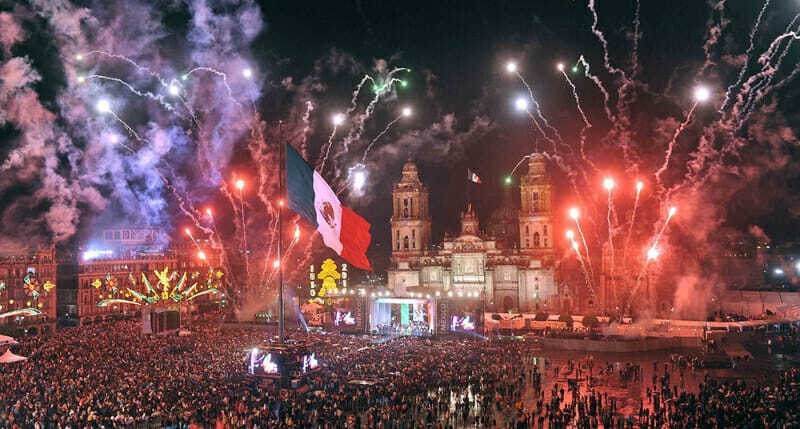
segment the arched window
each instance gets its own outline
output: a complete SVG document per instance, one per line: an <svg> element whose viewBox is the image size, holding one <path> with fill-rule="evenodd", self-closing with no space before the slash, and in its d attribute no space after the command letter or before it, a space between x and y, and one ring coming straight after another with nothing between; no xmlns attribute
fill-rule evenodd
<svg viewBox="0 0 800 429"><path fill-rule="evenodd" d="M400 230L396 231L396 249L399 250L400 250L400 242L399 231Z"/></svg>
<svg viewBox="0 0 800 429"><path fill-rule="evenodd" d="M525 225L525 234L528 235L530 234L529 225Z"/></svg>
<svg viewBox="0 0 800 429"><path fill-rule="evenodd" d="M409 249L409 238L408 236L404 236L404 243L403 247L405 250Z"/></svg>
<svg viewBox="0 0 800 429"><path fill-rule="evenodd" d="M539 247L540 245L540 236L538 232L535 232L533 236L534 247Z"/></svg>

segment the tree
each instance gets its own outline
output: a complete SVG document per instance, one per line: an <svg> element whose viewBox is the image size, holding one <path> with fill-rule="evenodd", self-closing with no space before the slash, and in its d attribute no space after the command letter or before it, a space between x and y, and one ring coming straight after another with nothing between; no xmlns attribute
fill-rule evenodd
<svg viewBox="0 0 800 429"><path fill-rule="evenodd" d="M546 312L542 311L542 312L537 313L534 318L535 321L547 321L549 314Z"/></svg>
<svg viewBox="0 0 800 429"><path fill-rule="evenodd" d="M573 321L573 319L571 315L567 314L561 314L559 317L559 321L564 322L565 322L568 327L572 327Z"/></svg>
<svg viewBox="0 0 800 429"><path fill-rule="evenodd" d="M599 321L597 317L593 315L585 315L583 319L582 324L587 328L593 328L598 326L599 325Z"/></svg>

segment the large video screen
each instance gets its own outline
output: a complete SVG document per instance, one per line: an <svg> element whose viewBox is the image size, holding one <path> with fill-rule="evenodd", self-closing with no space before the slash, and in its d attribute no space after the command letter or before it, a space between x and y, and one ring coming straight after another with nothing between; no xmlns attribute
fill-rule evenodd
<svg viewBox="0 0 800 429"><path fill-rule="evenodd" d="M290 377L294 377L313 372L320 369L320 363L315 353L310 352L307 348L293 349L280 348L262 349L256 347L249 351L248 356L247 373L253 376L273 378Z"/></svg>
<svg viewBox="0 0 800 429"><path fill-rule="evenodd" d="M364 315L363 300L357 297L351 298L340 298L333 300L330 309L331 323L325 325L329 329L347 332L355 332L363 330L363 319Z"/></svg>
<svg viewBox="0 0 800 429"><path fill-rule="evenodd" d="M338 327L355 326L356 324L356 320L354 315L352 311L336 310L334 318L334 326Z"/></svg>
<svg viewBox="0 0 800 429"><path fill-rule="evenodd" d="M475 321L474 316L468 314L460 315L452 315L451 319L450 328L451 331L475 331Z"/></svg>
<svg viewBox="0 0 800 429"><path fill-rule="evenodd" d="M449 302L444 306L440 306L441 313L439 317L442 322L447 322L446 330L452 332L473 332L478 328L482 326L481 310L480 303L468 302Z"/></svg>
<svg viewBox="0 0 800 429"><path fill-rule="evenodd" d="M281 356L267 351L255 348L250 351L249 356L248 374L258 376L280 377L281 375L280 366L283 366Z"/></svg>

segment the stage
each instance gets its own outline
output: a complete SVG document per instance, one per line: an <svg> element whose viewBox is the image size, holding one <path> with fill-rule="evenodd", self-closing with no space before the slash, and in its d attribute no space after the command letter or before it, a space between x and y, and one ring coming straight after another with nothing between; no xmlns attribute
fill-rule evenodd
<svg viewBox="0 0 800 429"><path fill-rule="evenodd" d="M418 336L431 336L435 334L436 306L433 300L410 298L378 298L370 301L370 333L385 335Z"/></svg>

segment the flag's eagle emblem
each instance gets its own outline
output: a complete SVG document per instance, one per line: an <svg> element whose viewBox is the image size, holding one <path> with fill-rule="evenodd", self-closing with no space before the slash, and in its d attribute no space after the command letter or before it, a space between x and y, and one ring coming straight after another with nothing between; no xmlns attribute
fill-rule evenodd
<svg viewBox="0 0 800 429"><path fill-rule="evenodd" d="M331 229L336 230L335 216L335 212L332 206L328 201L324 201L320 208L320 213L325 220L327 222Z"/></svg>

